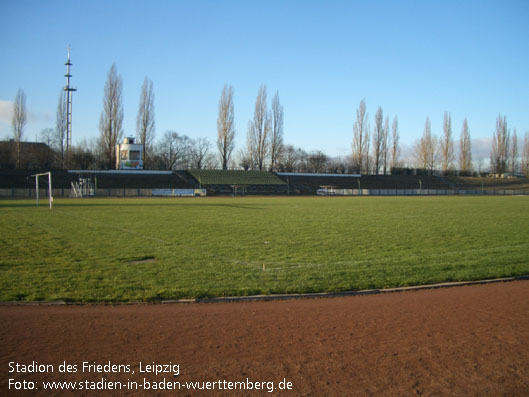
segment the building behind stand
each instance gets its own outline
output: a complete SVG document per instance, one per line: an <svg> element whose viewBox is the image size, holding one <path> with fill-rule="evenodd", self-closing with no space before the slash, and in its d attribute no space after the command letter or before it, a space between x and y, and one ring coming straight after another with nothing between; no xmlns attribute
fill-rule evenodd
<svg viewBox="0 0 529 397"><path fill-rule="evenodd" d="M128 137L123 139L123 143L116 145L116 169L121 170L143 170L143 145L135 143L135 137Z"/></svg>

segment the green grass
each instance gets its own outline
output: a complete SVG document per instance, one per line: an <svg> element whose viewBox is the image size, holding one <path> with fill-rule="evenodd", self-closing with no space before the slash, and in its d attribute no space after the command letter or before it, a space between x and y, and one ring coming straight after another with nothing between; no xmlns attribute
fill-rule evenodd
<svg viewBox="0 0 529 397"><path fill-rule="evenodd" d="M44 204L36 208L32 200L0 200L0 300L60 300L86 302L138 301L164 299L241 295L338 291L404 286L448 281L471 280L529 274L529 197L326 197L284 198L101 199L58 199L52 212Z"/></svg>

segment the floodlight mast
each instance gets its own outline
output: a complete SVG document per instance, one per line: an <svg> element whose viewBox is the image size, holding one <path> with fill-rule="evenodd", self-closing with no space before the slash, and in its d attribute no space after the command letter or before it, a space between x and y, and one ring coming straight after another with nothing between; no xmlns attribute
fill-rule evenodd
<svg viewBox="0 0 529 397"><path fill-rule="evenodd" d="M66 93L67 125L66 148L66 166L69 167L70 159L71 155L72 135L72 94L76 89L70 87L70 77L73 77L70 73L70 67L72 64L70 60L70 45L67 49L68 52L66 66L66 75L65 73L66 81L66 86L63 88Z"/></svg>

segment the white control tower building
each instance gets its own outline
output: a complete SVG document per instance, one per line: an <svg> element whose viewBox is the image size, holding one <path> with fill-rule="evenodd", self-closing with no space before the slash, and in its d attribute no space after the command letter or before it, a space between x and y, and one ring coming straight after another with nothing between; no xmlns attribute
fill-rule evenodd
<svg viewBox="0 0 529 397"><path fill-rule="evenodd" d="M135 143L135 137L128 137L123 139L123 143L116 145L116 169L121 170L143 170L143 145Z"/></svg>

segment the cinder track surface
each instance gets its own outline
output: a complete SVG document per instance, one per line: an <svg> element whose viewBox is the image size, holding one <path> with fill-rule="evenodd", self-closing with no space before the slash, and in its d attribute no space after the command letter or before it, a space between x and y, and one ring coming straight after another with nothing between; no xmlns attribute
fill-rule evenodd
<svg viewBox="0 0 529 397"><path fill-rule="evenodd" d="M529 396L529 281L511 282L386 294L322 299L301 299L280 301L201 304L149 304L106 306L0 306L0 394L5 395L253 395L382 395ZM158 381L232 381L273 382L276 388L284 378L293 384L291 391L238 391L209 391L193 392L186 390L158 392L140 390L98 391L61 393L8 391L8 378L19 381L28 380L101 381ZM134 373L82 373L82 361L102 363L129 364ZM28 364L33 361L54 366L54 373L9 373L9 362ZM139 363L179 364L180 375L139 373ZM77 365L78 371L70 374L58 373L59 365L64 362Z"/></svg>

